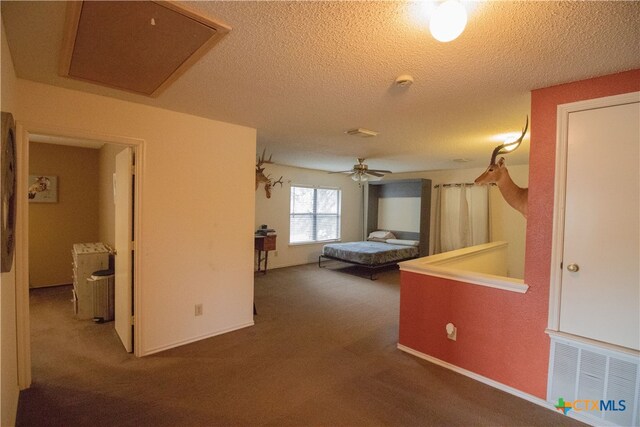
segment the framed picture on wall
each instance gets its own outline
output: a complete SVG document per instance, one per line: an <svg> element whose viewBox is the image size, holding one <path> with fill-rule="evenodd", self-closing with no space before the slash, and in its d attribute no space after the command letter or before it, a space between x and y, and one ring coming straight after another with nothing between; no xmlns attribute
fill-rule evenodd
<svg viewBox="0 0 640 427"><path fill-rule="evenodd" d="M57 203L58 193L57 176L52 176L30 175L29 180L28 194L29 202L40 203Z"/></svg>

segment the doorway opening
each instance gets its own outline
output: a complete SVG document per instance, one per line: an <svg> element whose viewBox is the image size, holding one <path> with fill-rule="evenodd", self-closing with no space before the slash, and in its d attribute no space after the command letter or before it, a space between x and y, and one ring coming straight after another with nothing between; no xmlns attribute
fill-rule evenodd
<svg viewBox="0 0 640 427"><path fill-rule="evenodd" d="M56 130L31 128L20 131L22 152L17 189L29 195L18 206L18 216L22 221L23 238L18 243L16 263L17 268L18 350L20 384L24 389L30 385L32 362L31 350L30 303L41 303L47 298L59 306L58 320L63 319L76 335L76 340L93 335L101 328L106 341L127 353L136 352L137 347L133 337L139 338L135 324L137 248L139 231L137 224L140 192L142 140ZM77 248L95 246L107 248L96 265L90 265L78 256ZM99 269L104 276L94 275ZM39 295L33 302L30 295Z"/></svg>

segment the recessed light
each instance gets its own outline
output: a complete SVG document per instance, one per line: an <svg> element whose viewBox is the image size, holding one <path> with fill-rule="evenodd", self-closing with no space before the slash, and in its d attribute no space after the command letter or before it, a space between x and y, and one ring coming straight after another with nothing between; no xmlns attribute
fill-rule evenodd
<svg viewBox="0 0 640 427"><path fill-rule="evenodd" d="M470 159L464 158L456 158L458 159L454 159L454 162L462 163L466 163L471 161Z"/></svg>

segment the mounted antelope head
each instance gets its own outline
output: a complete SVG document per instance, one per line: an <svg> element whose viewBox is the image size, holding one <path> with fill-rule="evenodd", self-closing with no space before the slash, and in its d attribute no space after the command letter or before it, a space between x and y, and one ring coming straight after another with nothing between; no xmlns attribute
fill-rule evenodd
<svg viewBox="0 0 640 427"><path fill-rule="evenodd" d="M259 155L256 165L256 170L255 187L257 191L260 183L264 184L265 191L267 199L271 197L271 191L275 184L280 184L282 188L283 183L282 181L283 177L281 176L279 180L275 181L268 175L264 175L264 169L263 165L273 163L271 160L272 154L266 161L266 147L260 157Z"/></svg>
<svg viewBox="0 0 640 427"><path fill-rule="evenodd" d="M499 145L493 150L489 166L486 171L476 178L475 183L480 185L487 184L496 184L505 200L512 207L522 213L525 218L527 217L528 205L528 188L522 188L517 186L510 177L507 169L504 165L504 157L501 157L496 164L496 157L500 154L506 154L516 149L521 143L525 135L528 128L528 115L521 135L517 140Z"/></svg>

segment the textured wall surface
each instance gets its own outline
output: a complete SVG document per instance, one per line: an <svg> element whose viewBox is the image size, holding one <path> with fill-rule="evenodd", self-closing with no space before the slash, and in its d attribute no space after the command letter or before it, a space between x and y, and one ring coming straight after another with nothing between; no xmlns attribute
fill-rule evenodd
<svg viewBox="0 0 640 427"><path fill-rule="evenodd" d="M406 346L538 397L545 399L549 352L549 340L545 332L548 314L553 214L557 105L566 103L631 92L640 90L640 69L628 72L532 91L531 150L529 180L529 212L527 227L525 281L530 287L526 294L511 293L412 273L402 273L401 287L400 343ZM444 329L447 322L453 322L458 328L458 340L454 342L447 339ZM602 160L613 162L617 154L613 153L611 159Z"/></svg>

